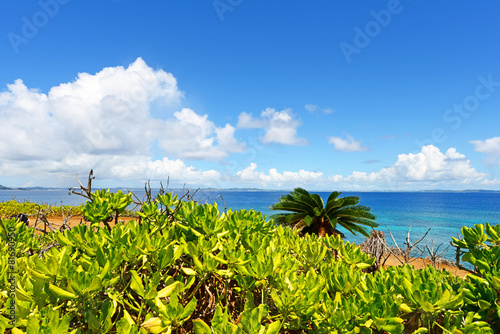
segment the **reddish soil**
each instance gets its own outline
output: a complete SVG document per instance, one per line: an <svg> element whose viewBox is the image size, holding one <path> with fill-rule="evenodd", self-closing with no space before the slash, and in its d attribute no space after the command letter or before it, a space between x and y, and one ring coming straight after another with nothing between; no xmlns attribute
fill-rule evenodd
<svg viewBox="0 0 500 334"><path fill-rule="evenodd" d="M445 269L450 272L454 275L459 276L463 278L469 272L462 270L458 269L457 267L441 263L436 263L436 269L439 270ZM414 258L409 264L414 266L416 270L417 269L422 269L432 264L431 260L419 258ZM392 254L385 263L384 267L394 266L398 266L402 265Z"/></svg>

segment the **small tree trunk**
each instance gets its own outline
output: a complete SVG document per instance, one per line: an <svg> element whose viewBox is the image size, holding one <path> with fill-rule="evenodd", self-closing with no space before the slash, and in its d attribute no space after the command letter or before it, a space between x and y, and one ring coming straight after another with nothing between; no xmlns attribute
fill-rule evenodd
<svg viewBox="0 0 500 334"><path fill-rule="evenodd" d="M328 221L325 221L325 219L321 219L319 223L318 224L317 233L319 237L325 237L326 235L330 235L331 233L328 228L330 225Z"/></svg>

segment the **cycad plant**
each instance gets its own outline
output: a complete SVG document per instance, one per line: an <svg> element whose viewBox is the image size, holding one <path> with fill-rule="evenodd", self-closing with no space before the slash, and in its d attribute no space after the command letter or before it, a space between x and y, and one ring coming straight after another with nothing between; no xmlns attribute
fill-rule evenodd
<svg viewBox="0 0 500 334"><path fill-rule="evenodd" d="M371 208L362 205L358 205L359 197L354 196L340 197L341 192L332 192L329 196L325 206L323 199L317 194L312 194L302 188L296 188L290 194L284 195L279 198L279 202L270 206L271 210L289 211L291 213L282 213L276 214L271 217L276 223L301 229L301 233L316 234L320 236L333 235L340 234L343 239L344 235L335 228L340 225L353 234L360 233L365 236L370 236L368 227L377 227L380 225L375 222L376 216L370 213Z"/></svg>

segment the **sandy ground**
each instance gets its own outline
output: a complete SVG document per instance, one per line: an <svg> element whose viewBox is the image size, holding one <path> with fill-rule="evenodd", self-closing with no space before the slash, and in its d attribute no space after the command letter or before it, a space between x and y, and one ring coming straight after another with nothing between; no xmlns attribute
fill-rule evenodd
<svg viewBox="0 0 500 334"><path fill-rule="evenodd" d="M440 263L436 263L436 269L439 270L445 269L450 272L454 275L459 276L463 278L469 272L461 270L456 267L445 264ZM433 264L430 259L414 258L409 264L414 266L416 270L417 269L421 269L426 267ZM392 254L386 262L384 266L385 267L402 265Z"/></svg>
<svg viewBox="0 0 500 334"><path fill-rule="evenodd" d="M89 226L90 222L85 222L81 216L75 216L70 218L67 222L68 223L70 227L83 223L86 223L88 227ZM57 229L64 223L64 221L63 217L48 217L47 219L52 226ZM128 221L133 219L137 219L138 218L128 217L119 217L119 221L122 222L128 222ZM37 223L37 228L42 229L44 229L44 224L40 219ZM34 226L36 222L36 217L30 217L30 226ZM111 226L115 225L114 224L114 220L108 224ZM104 227L104 224L101 223L101 227Z"/></svg>
<svg viewBox="0 0 500 334"><path fill-rule="evenodd" d="M453 274L457 276L464 277L468 272L446 264L436 263L436 269L440 270L445 269ZM416 258L411 261L409 265L413 265L417 269L422 269L433 263L428 259ZM402 265L392 254L385 263L384 267L395 266ZM62 217L49 217L47 220L57 228L64 222ZM69 219L69 225L74 226L83 222L82 217L76 216ZM119 221L126 222L133 219L137 219L138 218L126 217L119 217ZM36 219L30 216L30 224L32 227ZM39 221L36 227L43 229L43 223ZM110 226L114 226L114 221L110 222ZM101 226L104 227L104 226L101 222Z"/></svg>

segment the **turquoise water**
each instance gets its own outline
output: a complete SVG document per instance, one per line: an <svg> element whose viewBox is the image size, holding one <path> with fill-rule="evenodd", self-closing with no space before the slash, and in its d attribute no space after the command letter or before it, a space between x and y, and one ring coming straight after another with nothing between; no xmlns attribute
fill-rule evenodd
<svg viewBox="0 0 500 334"><path fill-rule="evenodd" d="M379 229L386 233L388 242L390 241L389 228L400 246L404 243L411 225L411 240L418 240L431 227L430 233L420 245L425 248L425 241L430 247L433 243L435 248L442 243L441 250L448 246L452 236L457 236L462 226L471 226L478 223L500 224L500 193L474 192L455 193L445 192L345 192L340 196L360 196L360 204L372 207L372 213L377 216L377 221L380 225ZM210 203L217 202L222 212L225 207L235 209L253 209L269 216L275 213L268 209L270 205L277 202L280 196L289 193L284 191L258 191L200 190L193 197L201 203ZM68 190L13 191L4 190L0 192L0 202L9 200L14 198L19 201L29 200L37 203L75 205L83 203L85 198L75 195L68 195ZM361 243L365 238L361 236L354 236L346 231L346 239L352 242ZM454 255L451 246L446 257L452 259ZM141 198L145 191L134 189L135 193ZM326 200L329 193L318 193Z"/></svg>

